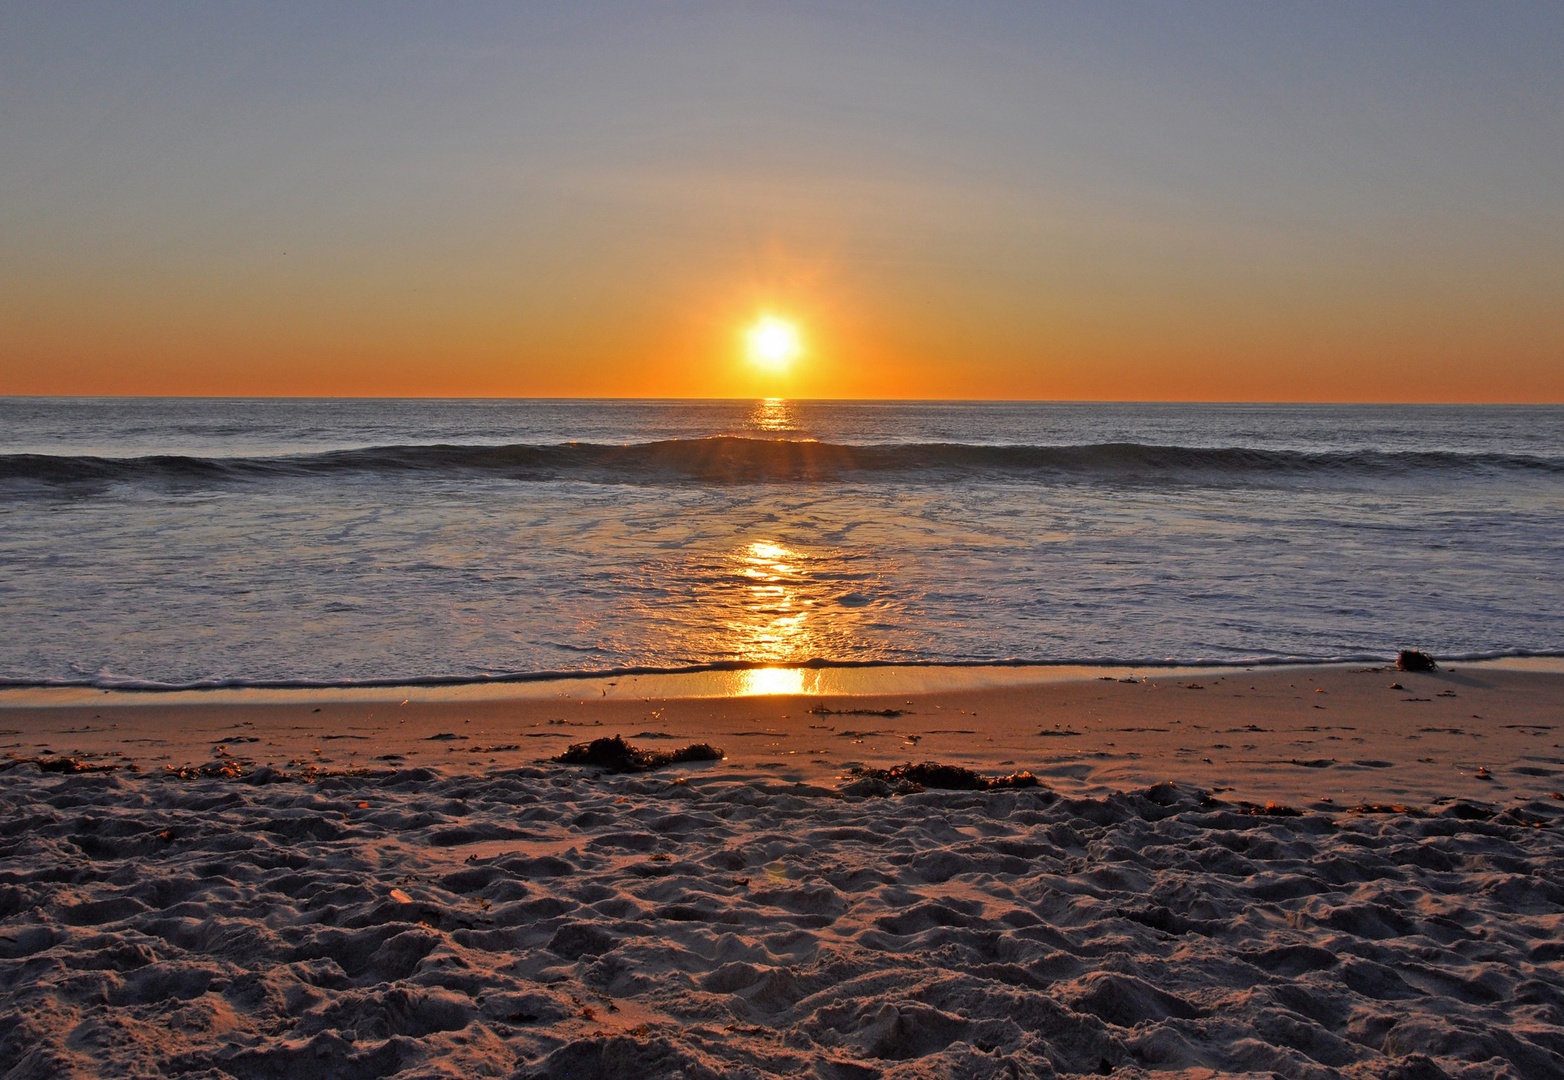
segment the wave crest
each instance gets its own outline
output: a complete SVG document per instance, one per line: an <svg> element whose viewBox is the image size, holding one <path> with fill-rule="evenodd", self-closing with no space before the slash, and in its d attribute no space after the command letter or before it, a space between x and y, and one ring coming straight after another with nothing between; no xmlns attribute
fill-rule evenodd
<svg viewBox="0 0 1564 1080"><path fill-rule="evenodd" d="M1493 453L1355 451L1320 452L1244 447L1191 447L1119 442L1075 445L988 445L951 443L869 445L717 436L630 444L391 445L276 457L203 457L172 455L120 458L96 456L24 454L0 455L0 480L55 486L142 482L202 486L349 474L416 474L535 481L571 479L590 482L647 484L692 482L710 484L813 482L871 476L930 482L981 478L1219 483L1232 480L1320 476L1413 476L1444 473L1564 475L1564 459Z"/></svg>

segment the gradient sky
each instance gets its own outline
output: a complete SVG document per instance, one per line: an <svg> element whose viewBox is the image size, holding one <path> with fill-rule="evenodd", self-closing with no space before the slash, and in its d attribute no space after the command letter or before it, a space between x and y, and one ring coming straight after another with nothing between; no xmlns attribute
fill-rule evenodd
<svg viewBox="0 0 1564 1080"><path fill-rule="evenodd" d="M929 397L1079 399L1564 401L1564 3L594 3L0 3L0 394ZM743 360L743 328L763 310L797 319L808 351L787 377L764 376Z"/></svg>

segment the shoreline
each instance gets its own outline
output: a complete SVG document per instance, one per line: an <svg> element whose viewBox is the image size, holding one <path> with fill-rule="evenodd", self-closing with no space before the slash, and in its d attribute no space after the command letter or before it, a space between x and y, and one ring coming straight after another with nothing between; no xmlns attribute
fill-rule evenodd
<svg viewBox="0 0 1564 1080"><path fill-rule="evenodd" d="M84 704L110 694L112 703L191 701L211 702L320 699L339 700L390 700L415 696L421 700L499 699L572 696L582 686L608 695L658 698L762 696L796 694L862 695L1090 680L1104 677L1201 675L1207 673L1395 666L1393 658L1375 657L1310 660L1287 658L1201 662L1149 661L1139 663L1005 660L904 662L860 661L813 661L800 664L745 662L698 664L685 667L525 672L499 676L455 676L405 680L373 679L337 683L276 680L222 680L190 684L61 682L0 681L0 707ZM1470 668L1564 674L1564 652L1441 658L1442 669Z"/></svg>

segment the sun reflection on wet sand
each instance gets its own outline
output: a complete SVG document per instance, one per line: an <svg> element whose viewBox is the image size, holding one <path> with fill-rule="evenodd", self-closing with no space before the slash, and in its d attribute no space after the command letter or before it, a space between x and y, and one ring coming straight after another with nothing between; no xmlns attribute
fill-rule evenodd
<svg viewBox="0 0 1564 1080"><path fill-rule="evenodd" d="M766 667L735 672L731 684L730 696L794 695L814 692L813 685L816 681L816 673L796 668Z"/></svg>

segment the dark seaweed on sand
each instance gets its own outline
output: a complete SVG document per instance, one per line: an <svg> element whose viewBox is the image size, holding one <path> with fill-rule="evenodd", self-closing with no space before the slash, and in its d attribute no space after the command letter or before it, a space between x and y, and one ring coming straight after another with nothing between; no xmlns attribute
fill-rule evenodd
<svg viewBox="0 0 1564 1080"><path fill-rule="evenodd" d="M858 708L844 709L833 709L822 705L818 705L808 710L812 714L822 716L834 715L851 716L869 716L889 718L895 718L905 715L907 711L895 708L875 709Z"/></svg>
<svg viewBox="0 0 1564 1080"><path fill-rule="evenodd" d="M673 764L697 761L718 761L724 758L724 751L704 743L691 744L673 751L657 751L647 750L626 742L620 735L572 745L553 760L563 764L600 766L611 772L622 773L640 772Z"/></svg>
<svg viewBox="0 0 1564 1080"><path fill-rule="evenodd" d="M853 770L855 775L893 785L910 784L925 788L949 790L987 790L999 788L1037 787L1040 781L1027 770L1000 777L984 776L964 767L934 762L917 764L905 764L886 769L861 767Z"/></svg>

